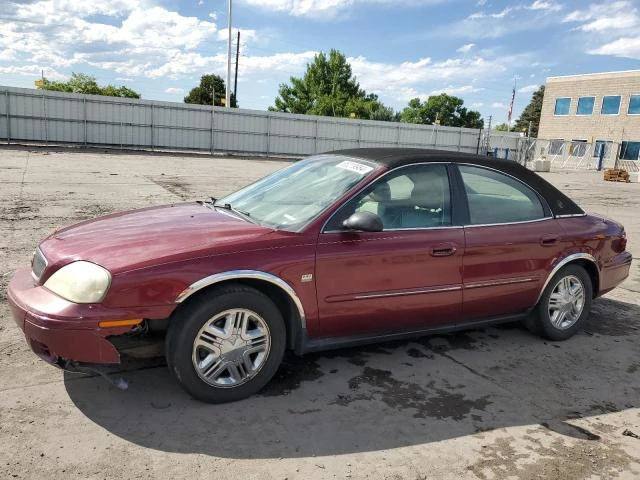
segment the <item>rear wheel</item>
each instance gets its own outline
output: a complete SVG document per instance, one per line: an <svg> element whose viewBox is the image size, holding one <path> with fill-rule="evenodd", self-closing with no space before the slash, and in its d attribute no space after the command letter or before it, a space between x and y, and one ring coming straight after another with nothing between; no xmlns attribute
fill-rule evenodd
<svg viewBox="0 0 640 480"><path fill-rule="evenodd" d="M208 298L204 297L178 314L173 320L167 338L167 362L182 387L194 397L205 402L218 403L233 401L247 397L258 391L272 378L281 362L285 347L286 331L281 313L272 301L260 291L245 286L232 286L215 290Z"/></svg>
<svg viewBox="0 0 640 480"><path fill-rule="evenodd" d="M568 265L560 270L551 280L547 286L536 308L535 315L526 321L531 330L551 340L565 340L574 335L581 327L588 316L591 308L593 292L593 286L589 275L580 265Z"/></svg>

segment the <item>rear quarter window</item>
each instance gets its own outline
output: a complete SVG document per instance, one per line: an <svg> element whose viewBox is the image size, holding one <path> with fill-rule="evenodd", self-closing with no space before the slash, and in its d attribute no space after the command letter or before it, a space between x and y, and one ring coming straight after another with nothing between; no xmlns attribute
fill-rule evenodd
<svg viewBox="0 0 640 480"><path fill-rule="evenodd" d="M477 225L507 223L530 221L545 218L545 213L541 202L536 193L526 185L502 173L480 167L462 165L458 167L464 183L468 203L471 225Z"/></svg>

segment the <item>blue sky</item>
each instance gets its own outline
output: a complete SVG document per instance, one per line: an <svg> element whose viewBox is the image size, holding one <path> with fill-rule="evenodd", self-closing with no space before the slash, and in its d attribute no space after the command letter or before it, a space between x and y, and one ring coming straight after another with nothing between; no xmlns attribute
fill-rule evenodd
<svg viewBox="0 0 640 480"><path fill-rule="evenodd" d="M466 106L480 111L485 119L492 115L494 124L505 121L515 77L517 84L514 119L527 104L533 92L549 76L633 69L640 69L640 1L540 0L505 1L493 0L233 0L233 26L242 33L238 96L242 108L264 109L273 104L279 84L303 73L316 52L337 48L347 56L362 87L396 109L402 109L411 98L446 92L463 98ZM64 79L74 72L94 74L100 83L126 85L141 93L143 98L180 102L189 89L197 84L202 73L215 73L226 77L227 0L0 0L0 85L32 87L42 68L49 79Z"/></svg>

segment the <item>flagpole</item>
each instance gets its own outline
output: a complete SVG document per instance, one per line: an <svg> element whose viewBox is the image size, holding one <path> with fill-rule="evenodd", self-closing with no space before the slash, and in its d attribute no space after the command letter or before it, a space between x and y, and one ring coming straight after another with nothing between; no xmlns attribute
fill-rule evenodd
<svg viewBox="0 0 640 480"><path fill-rule="evenodd" d="M507 120L508 128L510 131L511 127L511 124L513 109L515 97L517 81L517 78L514 74L514 81L511 100L508 111Z"/></svg>

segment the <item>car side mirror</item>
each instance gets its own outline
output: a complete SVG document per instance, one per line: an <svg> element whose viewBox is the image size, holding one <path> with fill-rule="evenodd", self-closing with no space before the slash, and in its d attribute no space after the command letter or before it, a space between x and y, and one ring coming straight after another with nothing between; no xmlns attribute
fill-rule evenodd
<svg viewBox="0 0 640 480"><path fill-rule="evenodd" d="M383 223L379 216L371 212L365 211L357 212L353 214L343 222L343 226L349 230L371 232L379 232L383 230Z"/></svg>

